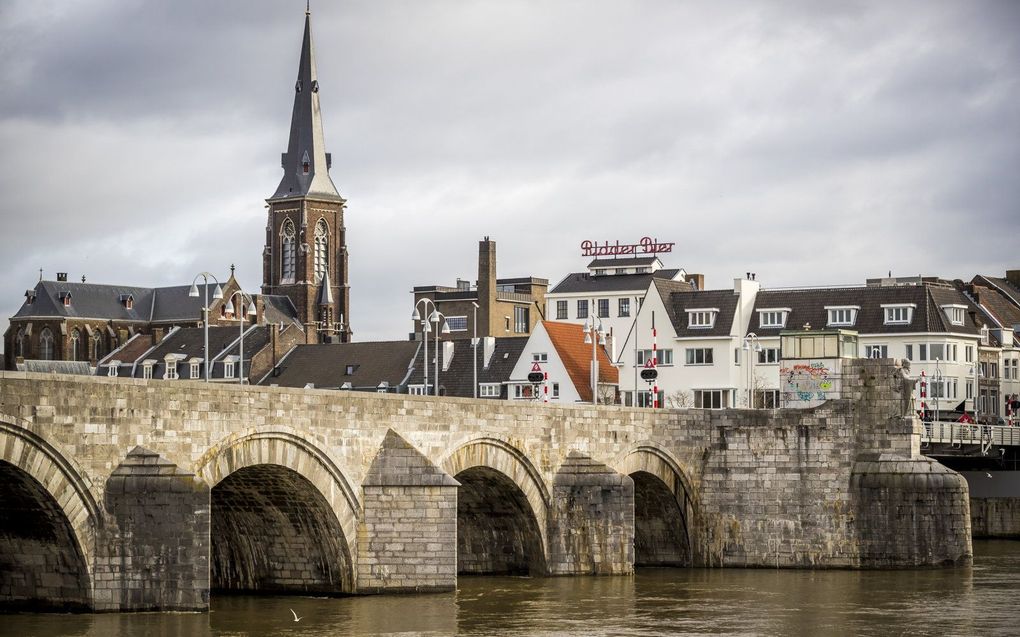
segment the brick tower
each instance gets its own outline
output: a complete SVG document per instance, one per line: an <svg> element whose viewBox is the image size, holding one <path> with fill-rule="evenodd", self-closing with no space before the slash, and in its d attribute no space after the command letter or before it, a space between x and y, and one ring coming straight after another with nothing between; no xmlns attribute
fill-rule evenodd
<svg viewBox="0 0 1020 637"><path fill-rule="evenodd" d="M268 218L264 256L263 293L285 295L291 299L305 328L307 343L348 342L351 336L349 304L348 261L344 221L345 201L330 178L331 155L325 151L314 50L311 34L310 11L306 15L287 152L282 155L283 177L275 193L268 200Z"/></svg>

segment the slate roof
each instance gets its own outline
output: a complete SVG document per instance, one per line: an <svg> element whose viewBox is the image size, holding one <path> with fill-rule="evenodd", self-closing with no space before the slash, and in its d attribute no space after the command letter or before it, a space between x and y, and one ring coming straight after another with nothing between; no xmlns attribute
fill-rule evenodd
<svg viewBox="0 0 1020 637"><path fill-rule="evenodd" d="M588 264L588 268L617 267L637 267L650 266L656 262L661 262L656 256L648 256L646 257L614 258L599 258L595 259Z"/></svg>
<svg viewBox="0 0 1020 637"><path fill-rule="evenodd" d="M338 192L328 173L330 158L326 152L320 111L319 88L310 21L310 14L306 13L297 80L294 86L294 98L288 148L282 157L283 177L272 199L309 195L331 199L341 199ZM303 164L307 160L308 172L304 171Z"/></svg>
<svg viewBox="0 0 1020 637"><path fill-rule="evenodd" d="M670 281L654 281L654 285L663 301L670 322L678 337L710 337L730 335L739 297L733 290L694 290L686 283ZM711 328L690 328L689 323L689 315L687 309L718 309L714 323Z"/></svg>
<svg viewBox="0 0 1020 637"><path fill-rule="evenodd" d="M30 304L26 301L12 318L44 316L49 317L78 318L98 318L128 321L149 322L154 289L137 287L61 281L39 281L35 287L35 301ZM133 309L126 309L120 299L122 295L131 295L133 299ZM70 305L65 306L61 298L65 293L70 293L71 299Z"/></svg>
<svg viewBox="0 0 1020 637"><path fill-rule="evenodd" d="M155 348L140 355L146 359L153 359L157 362L153 367L152 378L162 378L165 367L165 357L169 354L178 354L183 356L177 370L181 378L187 378L186 365L187 361L194 357L204 358L204 329L197 327L172 329ZM240 336L237 327L226 327L210 326L209 331L209 346L212 358L217 357ZM136 363L133 376L141 379L143 374L142 367L143 358L136 358L133 362L112 353L104 359L104 363L114 360L119 360L123 363L118 375L131 376L131 365ZM102 362L97 370L97 375L106 375L107 369Z"/></svg>
<svg viewBox="0 0 1020 637"><path fill-rule="evenodd" d="M590 372L592 345L584 343L584 330L580 324L549 321L543 321L542 323L582 402L591 402ZM619 384L619 371L612 363L604 348L597 347L599 384Z"/></svg>
<svg viewBox="0 0 1020 637"><path fill-rule="evenodd" d="M200 297L189 297L190 285L151 288L61 281L40 281L34 289L35 301L30 304L26 301L12 318L42 317L79 318L160 323L201 321L204 300L202 286L198 286ZM258 295L264 306L264 321L275 323L297 323L297 311L289 297L281 295ZM127 309L121 299L128 294L133 298L132 309ZM72 298L69 306L64 305L62 298L68 292ZM209 293L211 303L215 283L211 281Z"/></svg>
<svg viewBox="0 0 1020 637"><path fill-rule="evenodd" d="M573 293L586 293L613 292L635 290L645 291L652 280L670 280L679 274L680 269L662 269L652 273L636 274L602 275L594 276L587 272L570 273L554 287L549 294Z"/></svg>
<svg viewBox="0 0 1020 637"><path fill-rule="evenodd" d="M977 334L978 330L969 311L965 312L964 326L952 326L941 309L942 305L965 305L970 309L975 309L972 302L961 292L953 288L923 285L916 286L856 287L809 289L763 290L758 293L748 329L760 336L778 335L783 328L761 327L757 309L790 308L785 329L799 329L806 323L810 323L813 329L824 329L829 318L825 306L860 306L855 324L845 327L863 334L931 333L948 332ZM916 305L911 322L907 324L885 325L883 304L911 304Z"/></svg>
<svg viewBox="0 0 1020 637"><path fill-rule="evenodd" d="M512 372L526 345L529 337L496 337L493 354L489 360L489 367L484 367L484 347L480 341L478 347L478 383L505 383L511 379ZM473 372L471 338L451 339L454 344L454 352L449 367L444 372L440 357L440 390L448 396L473 397ZM407 384L424 384L422 365L423 350L416 354L414 370ZM430 361L429 374L430 384L434 384L434 374L435 366L432 362L434 353L434 342L430 340L428 356Z"/></svg>
<svg viewBox="0 0 1020 637"><path fill-rule="evenodd" d="M393 390L405 385L409 370L420 343L412 341L379 341L332 344L300 345L289 352L277 365L278 369L259 381L259 385L277 385L285 387L304 387L311 382L315 388L339 389L346 383L351 383L351 389L374 390L385 380ZM346 374L348 365L354 366L353 373Z"/></svg>
<svg viewBox="0 0 1020 637"><path fill-rule="evenodd" d="M256 297L263 301L263 318L264 322L277 324L288 323L288 322L299 323L297 311L291 299L284 295L264 295Z"/></svg>
<svg viewBox="0 0 1020 637"><path fill-rule="evenodd" d="M1020 310L1020 287L1004 278L981 275L975 276L972 282L995 290L1000 294L1011 304Z"/></svg>

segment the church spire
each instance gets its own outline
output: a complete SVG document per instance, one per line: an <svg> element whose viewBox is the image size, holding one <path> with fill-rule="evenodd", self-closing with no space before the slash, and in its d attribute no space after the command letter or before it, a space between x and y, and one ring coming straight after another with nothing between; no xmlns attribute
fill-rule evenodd
<svg viewBox="0 0 1020 637"><path fill-rule="evenodd" d="M331 162L329 154L325 152L324 138L322 129L314 48L311 35L310 12L306 5L306 14L297 81L294 88L295 92L288 149L282 156L284 175L272 199L278 199L300 196L314 196L341 199L339 194L328 173Z"/></svg>

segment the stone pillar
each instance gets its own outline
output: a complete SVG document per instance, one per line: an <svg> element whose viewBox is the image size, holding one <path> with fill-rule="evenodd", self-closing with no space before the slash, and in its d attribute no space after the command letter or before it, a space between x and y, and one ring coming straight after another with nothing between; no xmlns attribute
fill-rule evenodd
<svg viewBox="0 0 1020 637"><path fill-rule="evenodd" d="M855 511L860 553L860 566L866 568L885 568L925 566L949 566L969 563L972 557L970 512L967 483L962 476L935 461L923 457L911 460L881 455L876 458L855 463L851 477L851 496Z"/></svg>
<svg viewBox="0 0 1020 637"><path fill-rule="evenodd" d="M634 487L632 479L575 451L571 451L554 478L548 522L548 570L551 575L609 575L633 573L634 557Z"/></svg>
<svg viewBox="0 0 1020 637"><path fill-rule="evenodd" d="M108 516L98 535L95 561L94 590L96 611L176 611L207 610L209 601L210 491L207 485L193 474L182 470L156 453L136 446L113 472L107 482L104 505Z"/></svg>
<svg viewBox="0 0 1020 637"><path fill-rule="evenodd" d="M440 469L391 429L387 433L363 483L363 513L358 540L357 593L438 591L455 590L457 574L457 494L458 482Z"/></svg>

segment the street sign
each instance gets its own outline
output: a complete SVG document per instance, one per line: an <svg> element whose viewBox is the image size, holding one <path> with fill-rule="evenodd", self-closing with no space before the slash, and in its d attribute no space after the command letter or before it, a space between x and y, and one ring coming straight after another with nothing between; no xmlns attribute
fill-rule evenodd
<svg viewBox="0 0 1020 637"><path fill-rule="evenodd" d="M656 359L653 357L649 357L645 362L644 367L647 369L654 368Z"/></svg>
<svg viewBox="0 0 1020 637"><path fill-rule="evenodd" d="M640 375L642 379L647 381L651 381L656 379L658 374L657 370L653 368L646 368L641 370Z"/></svg>
<svg viewBox="0 0 1020 637"><path fill-rule="evenodd" d="M540 371L533 371L528 374L528 381L531 383L539 383L543 382L545 375Z"/></svg>
<svg viewBox="0 0 1020 637"><path fill-rule="evenodd" d="M540 372L542 371L540 366L538 362L534 362L531 369L531 372Z"/></svg>

